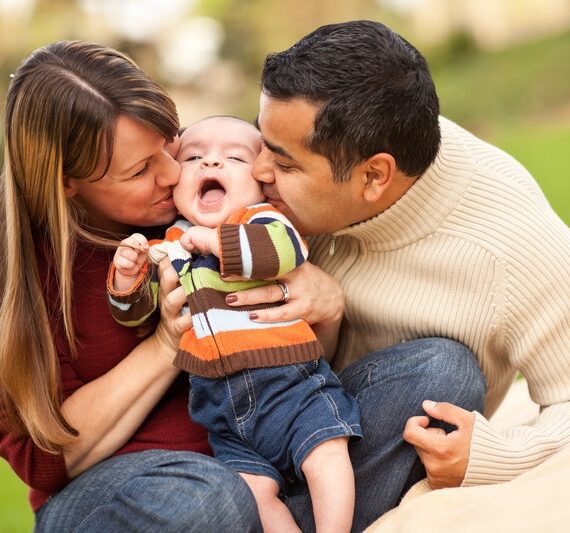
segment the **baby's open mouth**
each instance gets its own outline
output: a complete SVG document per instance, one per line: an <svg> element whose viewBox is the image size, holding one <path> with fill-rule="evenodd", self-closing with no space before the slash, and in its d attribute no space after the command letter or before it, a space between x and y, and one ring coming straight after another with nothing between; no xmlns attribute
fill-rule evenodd
<svg viewBox="0 0 570 533"><path fill-rule="evenodd" d="M218 180L211 178L206 178L202 183L199 192L199 196L202 202L207 203L213 203L218 201L226 195L226 191L222 184Z"/></svg>

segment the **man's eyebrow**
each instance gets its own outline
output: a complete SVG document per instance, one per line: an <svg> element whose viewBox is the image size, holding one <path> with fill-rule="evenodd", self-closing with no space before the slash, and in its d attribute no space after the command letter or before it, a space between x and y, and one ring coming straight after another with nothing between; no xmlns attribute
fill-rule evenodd
<svg viewBox="0 0 570 533"><path fill-rule="evenodd" d="M291 160L294 160L293 156L291 155L285 150L281 147L272 144L264 138L263 137L263 142L264 144L270 151L282 156Z"/></svg>
<svg viewBox="0 0 570 533"><path fill-rule="evenodd" d="M265 139L262 134L262 139L263 143L269 150L273 152L289 159L294 160L294 158L286 151L282 148L278 146L274 145ZM261 132L259 124L259 115L253 120L253 125Z"/></svg>

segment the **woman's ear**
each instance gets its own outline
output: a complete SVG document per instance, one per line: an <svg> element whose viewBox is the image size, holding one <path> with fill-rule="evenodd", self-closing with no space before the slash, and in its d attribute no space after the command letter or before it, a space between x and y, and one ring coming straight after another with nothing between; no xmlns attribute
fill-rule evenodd
<svg viewBox="0 0 570 533"><path fill-rule="evenodd" d="M63 183L64 191L66 198L70 198L74 197L77 193L78 191L76 185L76 181L75 179L64 176L63 179Z"/></svg>
<svg viewBox="0 0 570 533"><path fill-rule="evenodd" d="M362 178L364 183L363 196L366 201L372 203L377 203L392 183L396 172L396 163L394 157L387 153L377 153L365 161L365 166L363 170Z"/></svg>

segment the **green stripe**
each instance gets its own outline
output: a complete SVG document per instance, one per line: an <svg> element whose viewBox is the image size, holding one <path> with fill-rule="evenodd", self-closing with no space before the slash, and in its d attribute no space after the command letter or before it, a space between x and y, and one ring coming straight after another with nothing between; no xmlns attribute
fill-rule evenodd
<svg viewBox="0 0 570 533"><path fill-rule="evenodd" d="M284 224L280 220L266 225L267 230L279 259L279 271L276 277L279 277L293 270L296 266L296 259L295 250Z"/></svg>
<svg viewBox="0 0 570 533"><path fill-rule="evenodd" d="M243 281L227 282L221 279L218 272L205 267L201 267L192 269L192 275L188 274L179 279L184 289L186 295L190 295L196 290L204 288L211 288L221 292L229 293L259 286L267 285L267 282L263 280L257 281L247 280Z"/></svg>

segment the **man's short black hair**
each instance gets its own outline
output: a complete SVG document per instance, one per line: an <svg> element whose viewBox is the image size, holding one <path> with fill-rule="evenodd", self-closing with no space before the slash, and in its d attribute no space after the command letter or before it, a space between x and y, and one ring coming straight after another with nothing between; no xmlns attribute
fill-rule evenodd
<svg viewBox="0 0 570 533"><path fill-rule="evenodd" d="M440 144L439 103L434 84L424 57L409 43L399 35L381 23L370 21L353 21L322 26L303 38L288 50L268 55L262 73L262 89L268 96L281 100L300 98L321 106L315 119L314 130L307 140L308 148L330 160L336 182L347 179L355 165L377 153L386 152L393 156L399 169L408 176L422 175L435 158Z"/></svg>

